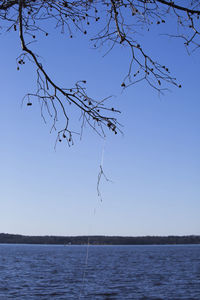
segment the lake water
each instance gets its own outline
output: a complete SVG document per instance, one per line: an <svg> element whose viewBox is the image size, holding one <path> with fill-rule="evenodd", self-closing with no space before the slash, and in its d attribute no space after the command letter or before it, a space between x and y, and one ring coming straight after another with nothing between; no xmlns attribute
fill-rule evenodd
<svg viewBox="0 0 200 300"><path fill-rule="evenodd" d="M186 299L191 300L193 299L200 300L200 245L152 246L68 246L31 245L1 245L0 246L0 300L13 299L31 299L92 299L117 299L121 300L128 299L139 299L148 300L168 299L173 300Z"/></svg>

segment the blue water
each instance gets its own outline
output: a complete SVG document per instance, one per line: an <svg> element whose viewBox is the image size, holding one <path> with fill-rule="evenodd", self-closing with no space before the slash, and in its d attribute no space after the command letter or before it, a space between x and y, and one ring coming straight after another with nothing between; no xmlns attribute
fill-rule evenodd
<svg viewBox="0 0 200 300"><path fill-rule="evenodd" d="M137 299L168 299L173 300L186 299L191 300L193 299L200 300L200 245L153 246L88 246L59 246L37 245L0 245L0 300L13 299L49 299L106 299Z"/></svg>

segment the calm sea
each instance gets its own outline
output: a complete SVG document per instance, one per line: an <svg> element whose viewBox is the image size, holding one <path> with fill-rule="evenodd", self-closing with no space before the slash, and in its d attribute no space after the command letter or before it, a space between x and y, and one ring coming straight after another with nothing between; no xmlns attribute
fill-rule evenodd
<svg viewBox="0 0 200 300"><path fill-rule="evenodd" d="M200 245L152 246L61 246L36 245L0 245L0 299L28 299L93 299L118 299L122 300L127 299L168 299L173 300L186 299L191 300L193 299L200 300Z"/></svg>

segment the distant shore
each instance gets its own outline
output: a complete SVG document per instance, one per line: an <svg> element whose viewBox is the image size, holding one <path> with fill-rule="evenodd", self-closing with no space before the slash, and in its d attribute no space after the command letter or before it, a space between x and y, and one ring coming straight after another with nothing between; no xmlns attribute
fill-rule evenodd
<svg viewBox="0 0 200 300"><path fill-rule="evenodd" d="M22 235L14 234L0 233L0 244L34 244L67 245L82 245L86 244L95 245L165 245L170 244L168 245L185 244L200 244L200 235L175 236L143 236L139 237L123 236L79 236L34 236Z"/></svg>

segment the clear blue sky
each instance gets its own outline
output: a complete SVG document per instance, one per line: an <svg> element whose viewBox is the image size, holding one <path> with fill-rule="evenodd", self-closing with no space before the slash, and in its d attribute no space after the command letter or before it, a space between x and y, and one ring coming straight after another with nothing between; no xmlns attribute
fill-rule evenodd
<svg viewBox="0 0 200 300"><path fill-rule="evenodd" d="M0 113L0 163L1 167L0 178L0 232L40 235L90 235L94 234L111 235L175 235L200 234L200 220L199 216L200 206L200 120L199 83L200 74L199 63L199 52L189 57L180 41L175 41L161 36L153 42L149 36L143 37L145 45L154 56L167 65L183 85L182 89L171 88L170 92L159 98L156 92L143 83L133 86L121 93L121 84L128 68L129 51L118 48L103 59L104 50L91 50L88 44L87 37L70 39L56 33L50 34L48 38L43 38L34 46L43 58L44 64L57 82L67 86L79 79L87 79L89 92L95 97L101 98L112 94L115 106L123 112L118 119L123 125L124 136L108 134L105 145L103 170L114 183L101 182L102 203L98 197L96 189L97 179L104 141L97 136L87 127L84 133L82 141L77 141L74 147L68 148L66 144L59 143L55 153L54 146L56 135L50 133L51 121L46 126L40 116L37 100L32 107L21 106L21 100L25 93L34 90L35 74L30 64L25 66L19 73L16 69L15 59L20 53L19 43L17 33L1 35L1 47L0 74L1 90Z"/></svg>

